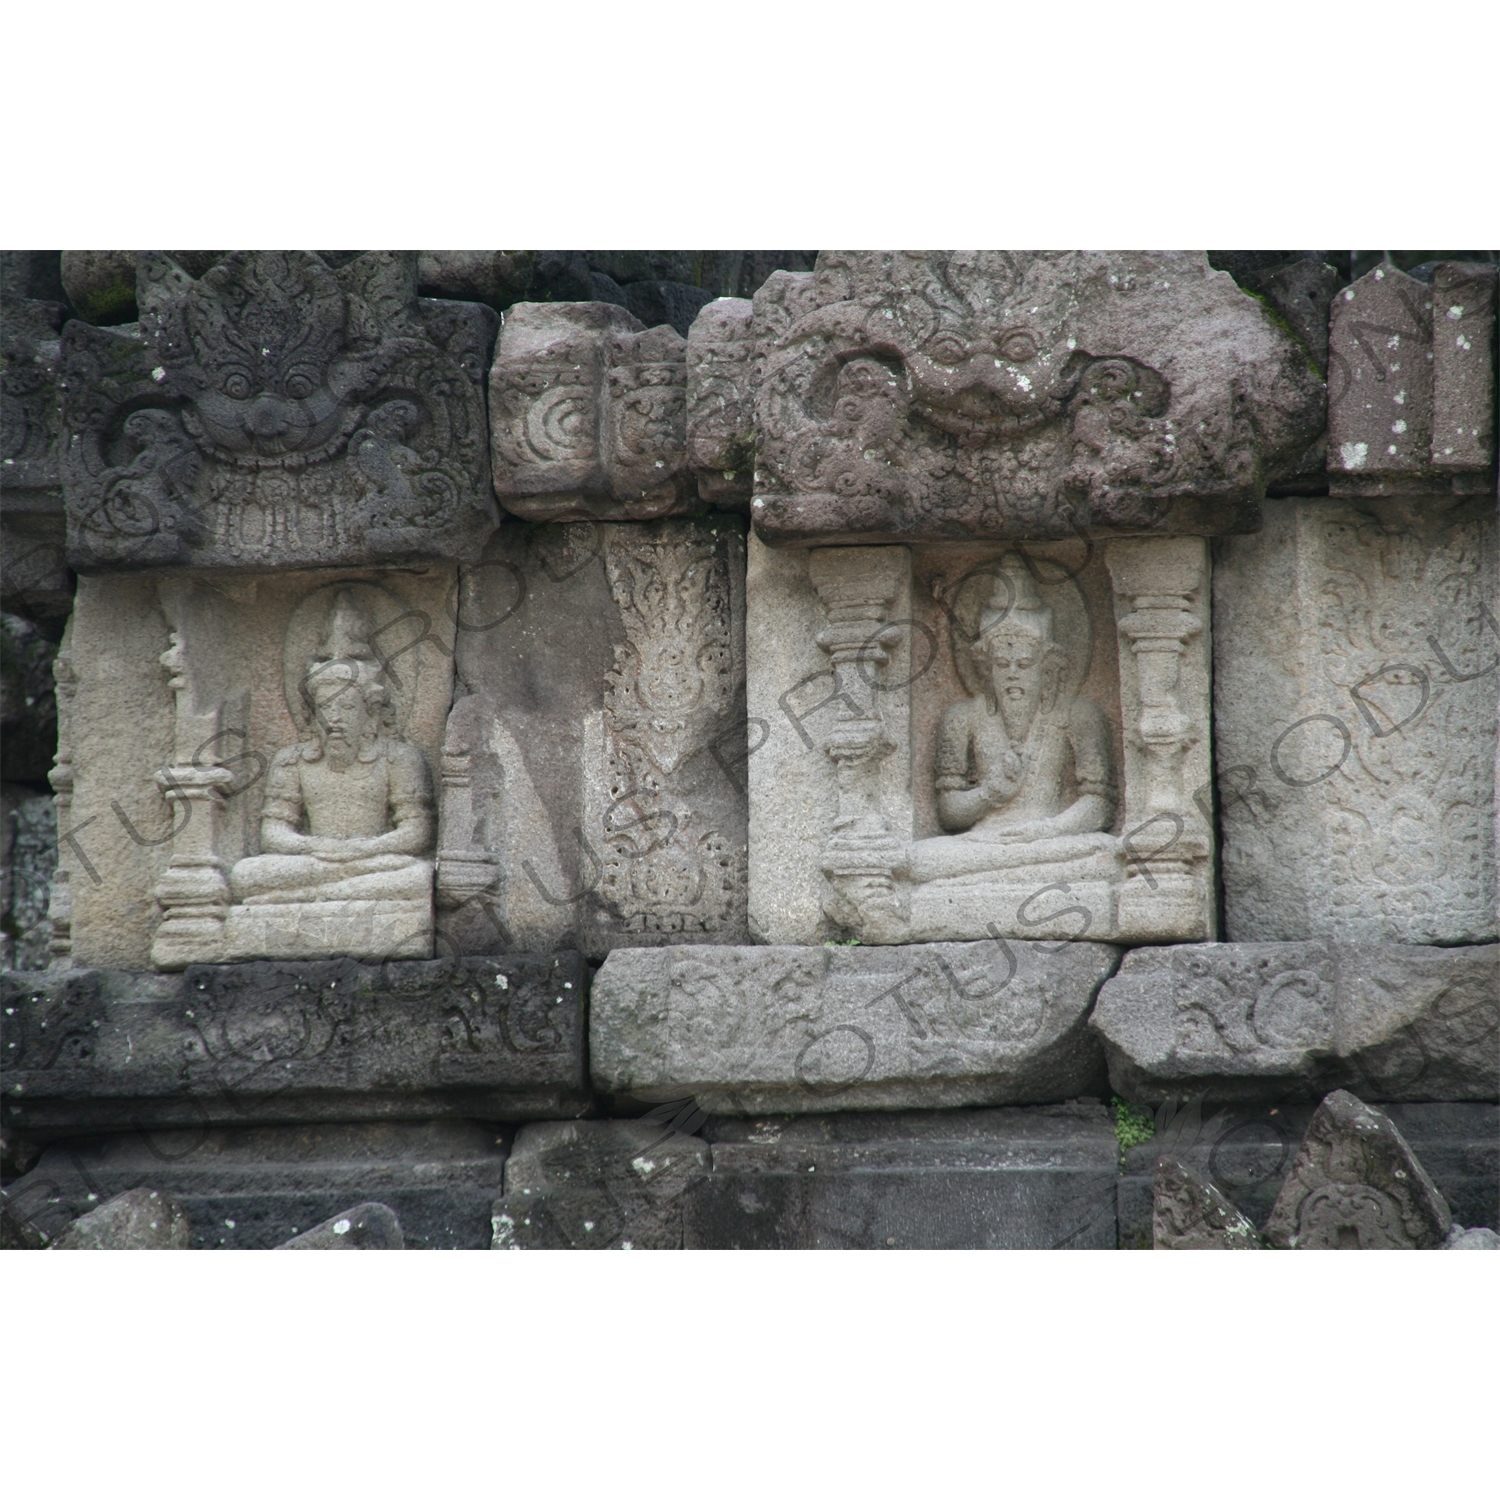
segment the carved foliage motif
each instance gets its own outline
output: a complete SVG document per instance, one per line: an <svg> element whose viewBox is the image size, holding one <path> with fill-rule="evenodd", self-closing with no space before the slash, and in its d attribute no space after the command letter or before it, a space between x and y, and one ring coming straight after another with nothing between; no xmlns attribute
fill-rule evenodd
<svg viewBox="0 0 1500 1500"><path fill-rule="evenodd" d="M622 528L611 529L605 557L607 576L625 633L606 684L604 710L606 771L609 806L604 825L606 851L601 891L632 931L716 931L729 915L742 881L739 851L678 794L677 772L715 740L732 705L736 688L728 559L715 535L675 525L653 538L634 539Z"/></svg>
<svg viewBox="0 0 1500 1500"><path fill-rule="evenodd" d="M372 252L335 271L311 252L238 252L195 281L165 254L144 254L139 261L140 325L100 330L74 322L64 331L64 419L69 441L64 473L73 557L85 564L291 565L449 552L472 542L491 525L484 404L479 386L495 316L478 306L421 302L415 296L415 261L411 254Z"/></svg>
<svg viewBox="0 0 1500 1500"><path fill-rule="evenodd" d="M843 532L1058 537L1078 528L1237 530L1251 524L1267 473L1296 456L1320 425L1322 388L1300 347L1200 256L982 252L823 252L815 274L773 277L755 298L758 358L756 519L768 538L792 541ZM1219 351L1233 338L1239 357L1231 361Z"/></svg>

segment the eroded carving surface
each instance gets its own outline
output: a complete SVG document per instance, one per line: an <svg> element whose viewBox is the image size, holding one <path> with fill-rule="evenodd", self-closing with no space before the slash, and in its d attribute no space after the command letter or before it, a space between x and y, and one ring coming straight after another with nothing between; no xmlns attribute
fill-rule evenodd
<svg viewBox="0 0 1500 1500"><path fill-rule="evenodd" d="M1322 423L1323 387L1302 346L1200 255L1015 252L822 252L815 273L775 275L755 297L757 472L753 513L766 540L789 544L859 538L1048 537L1171 530L1202 534L1253 528L1266 478L1295 463Z"/></svg>
<svg viewBox="0 0 1500 1500"><path fill-rule="evenodd" d="M165 254L145 254L138 261L140 324L105 330L70 322L63 335L63 418L68 440L64 469L70 559L78 566L107 567L172 564L275 567L473 554L493 525L482 380L496 316L480 305L418 300L413 254L371 251L335 271L312 252L236 252L195 280Z"/></svg>

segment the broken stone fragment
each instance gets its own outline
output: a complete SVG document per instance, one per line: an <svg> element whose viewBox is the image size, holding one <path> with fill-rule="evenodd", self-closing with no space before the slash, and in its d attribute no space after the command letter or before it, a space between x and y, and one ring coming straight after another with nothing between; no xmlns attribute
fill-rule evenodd
<svg viewBox="0 0 1500 1500"><path fill-rule="evenodd" d="M406 1246L399 1218L389 1207L380 1203L363 1203L331 1217L322 1223L276 1247L281 1250L401 1250Z"/></svg>
<svg viewBox="0 0 1500 1500"><path fill-rule="evenodd" d="M191 1223L181 1204L174 1198L154 1189L139 1187L121 1194L80 1217L58 1238L51 1248L59 1250L185 1250L193 1248Z"/></svg>
<svg viewBox="0 0 1500 1500"><path fill-rule="evenodd" d="M1160 1250L1225 1250L1261 1248L1255 1227L1214 1186L1175 1157L1163 1157L1157 1162L1153 1184L1153 1248Z"/></svg>
<svg viewBox="0 0 1500 1500"><path fill-rule="evenodd" d="M1274 1246L1291 1249L1430 1249L1442 1247L1453 1225L1448 1204L1389 1117L1341 1089L1329 1095L1315 1112L1300 1150L1273 1209L1265 1233Z"/></svg>
<svg viewBox="0 0 1500 1500"><path fill-rule="evenodd" d="M1441 1248L1448 1250L1500 1250L1500 1236L1493 1230L1483 1227L1467 1229L1459 1225L1454 1225L1447 1240Z"/></svg>

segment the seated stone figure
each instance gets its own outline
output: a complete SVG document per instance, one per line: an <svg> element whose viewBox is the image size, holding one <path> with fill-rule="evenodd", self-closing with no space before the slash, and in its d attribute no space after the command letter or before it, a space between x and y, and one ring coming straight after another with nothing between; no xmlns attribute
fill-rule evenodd
<svg viewBox="0 0 1500 1500"><path fill-rule="evenodd" d="M434 844L433 796L429 768L419 749L380 732L386 689L369 640L370 625L348 593L338 596L324 642L308 666L302 690L314 729L310 739L277 752L270 770L260 829L261 855L239 860L230 873L234 900L245 905L339 901L431 900L433 864L426 856Z"/></svg>
<svg viewBox="0 0 1500 1500"><path fill-rule="evenodd" d="M1067 875L1095 873L1076 864L1081 860L1104 876L1117 853L1118 841L1105 832L1115 815L1109 725L1095 702L1059 691L1066 655L1052 635L1051 610L1042 604L1023 561L1012 553L1002 561L1002 575L981 618L980 635L970 654L988 675L983 693L947 709L941 722L934 772L939 821L953 836L918 840L912 847L910 873L915 882L980 875L1042 865L1072 866Z"/></svg>

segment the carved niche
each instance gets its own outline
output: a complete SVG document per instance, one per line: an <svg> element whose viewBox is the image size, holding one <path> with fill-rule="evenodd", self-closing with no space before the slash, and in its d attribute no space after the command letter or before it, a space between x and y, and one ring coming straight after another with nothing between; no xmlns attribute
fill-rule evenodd
<svg viewBox="0 0 1500 1500"><path fill-rule="evenodd" d="M1002 937L1113 941L1190 941L1212 936L1214 927L1208 678L1208 558L1201 538L955 548L847 547L778 552L752 542L748 641L750 722L765 725L764 744L751 759L751 925L758 941L901 943Z"/></svg>
<svg viewBox="0 0 1500 1500"><path fill-rule="evenodd" d="M256 569L474 555L496 521L489 483L483 379L497 316L482 305L417 299L414 254L370 251L334 271L314 252L235 252L195 280L163 253L138 257L139 324L107 329L71 321L63 334L63 417L68 444L63 467L70 561L93 569L170 564Z"/></svg>
<svg viewBox="0 0 1500 1500"><path fill-rule="evenodd" d="M448 719L438 865L439 943L458 951L542 950L572 946L599 956L616 946L745 941L745 723L743 701L744 523L726 519L717 524L698 521L501 528L479 565L464 571L457 669L468 689Z"/></svg>
<svg viewBox="0 0 1500 1500"><path fill-rule="evenodd" d="M684 462L685 365L683 337L667 325L648 329L624 308L604 303L521 304L508 311L490 377L495 492L506 509L530 521L647 520L696 507L692 481Z"/></svg>
<svg viewBox="0 0 1500 1500"><path fill-rule="evenodd" d="M710 360L690 373L688 443L703 474L739 469L723 456L753 443L756 458L753 511L757 533L773 545L983 538L1051 539L1078 534L1213 533L1254 529L1266 482L1294 468L1324 422L1324 386L1303 345L1201 253L991 252L824 252L813 273L776 273L756 292L751 329L754 351L731 377L728 359ZM706 399L709 381L736 380L735 398ZM726 414L747 412L753 401L754 421L725 432ZM712 303L699 317L721 327L731 316Z"/></svg>
<svg viewBox="0 0 1500 1500"><path fill-rule="evenodd" d="M60 962L141 972L257 958L359 957L373 960L431 957L433 936L434 775L452 695L456 569L420 564L396 572L370 569L234 574L162 570L83 576L57 676L66 704L54 784L59 792L61 862L53 902L54 950Z"/></svg>

